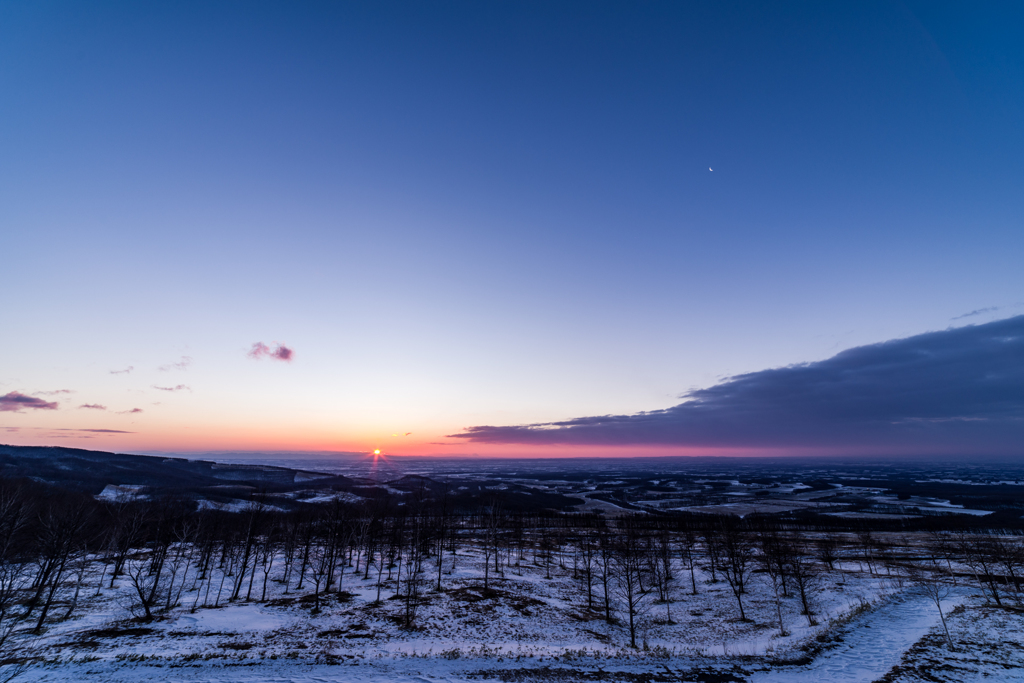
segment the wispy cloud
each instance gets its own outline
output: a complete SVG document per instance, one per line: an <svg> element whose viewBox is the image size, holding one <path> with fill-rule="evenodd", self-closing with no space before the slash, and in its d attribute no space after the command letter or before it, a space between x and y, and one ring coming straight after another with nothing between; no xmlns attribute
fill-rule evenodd
<svg viewBox="0 0 1024 683"><path fill-rule="evenodd" d="M177 385L172 387L165 387L156 385L152 385L154 389L156 389L167 392L187 391L191 391L190 387L186 385L182 384Z"/></svg>
<svg viewBox="0 0 1024 683"><path fill-rule="evenodd" d="M716 448L806 448L839 451L939 452L1024 453L1024 315L980 325L972 325L849 349L827 360L739 375L714 386L689 392L685 402L667 409L629 415L609 415L516 426L474 426L453 437L475 442L518 444L627 445L661 445Z"/></svg>
<svg viewBox="0 0 1024 683"><path fill-rule="evenodd" d="M270 354L270 348L261 342L257 342L252 345L250 350L247 354L248 357L252 359L260 359Z"/></svg>
<svg viewBox="0 0 1024 683"><path fill-rule="evenodd" d="M115 414L136 414L144 412L143 409L137 407L132 409L123 411L119 411Z"/></svg>
<svg viewBox="0 0 1024 683"><path fill-rule="evenodd" d="M97 429L75 428L53 428L46 431L63 432L101 433L110 434L132 434L137 432L111 429Z"/></svg>
<svg viewBox="0 0 1024 683"><path fill-rule="evenodd" d="M180 361L174 362L159 366L158 370L164 372L175 370L182 371L187 370L194 360L188 356L182 356Z"/></svg>
<svg viewBox="0 0 1024 683"><path fill-rule="evenodd" d="M294 355L294 350L282 344L275 342L274 349L261 342L257 342L252 345L250 350L247 354L249 358L260 360L265 357L288 362L292 360Z"/></svg>
<svg viewBox="0 0 1024 683"><path fill-rule="evenodd" d="M71 394L76 392L74 390L64 389L58 389L60 390L44 391L34 392L38 395L43 395L50 396L54 395Z"/></svg>
<svg viewBox="0 0 1024 683"><path fill-rule="evenodd" d="M0 412L18 412L24 409L32 409L53 410L59 407L58 402L49 402L39 398L26 395L16 391L12 391L0 397Z"/></svg>
<svg viewBox="0 0 1024 683"><path fill-rule="evenodd" d="M129 374L134 371L134 366L128 366L124 369L120 370L111 370L109 374Z"/></svg>
<svg viewBox="0 0 1024 683"><path fill-rule="evenodd" d="M83 409L101 410L103 411L108 410L106 406L99 404L83 404L77 407Z"/></svg>
<svg viewBox="0 0 1024 683"><path fill-rule="evenodd" d="M955 317L950 319L953 321L997 311L1001 309L998 307L987 307L978 309L972 311Z"/></svg>

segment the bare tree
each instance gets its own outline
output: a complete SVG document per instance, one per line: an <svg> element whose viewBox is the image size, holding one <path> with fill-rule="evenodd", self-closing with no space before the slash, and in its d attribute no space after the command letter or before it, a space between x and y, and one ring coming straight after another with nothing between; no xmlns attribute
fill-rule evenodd
<svg viewBox="0 0 1024 683"><path fill-rule="evenodd" d="M577 560L577 579L584 585L587 599L587 609L593 609L593 586L595 578L595 570L597 563L598 545L592 534L582 533L576 538Z"/></svg>
<svg viewBox="0 0 1024 683"><path fill-rule="evenodd" d="M697 548L699 540L697 532L692 523L685 520L681 524L677 542L680 556L690 576L692 595L697 595L698 591L696 579Z"/></svg>
<svg viewBox="0 0 1024 683"><path fill-rule="evenodd" d="M642 618L646 612L648 605L650 580L645 581L649 568L645 539L632 529L628 529L619 538L616 544L614 557L615 577L615 594L624 608L626 615L631 647L637 648L636 635Z"/></svg>
<svg viewBox="0 0 1024 683"><path fill-rule="evenodd" d="M935 605L938 611L948 646L951 651L957 650L949 632L946 616L941 603L952 595L952 587L946 578L942 576L942 570L933 559L928 564L911 563L908 568L910 578L922 593L928 597Z"/></svg>
<svg viewBox="0 0 1024 683"><path fill-rule="evenodd" d="M719 525L719 537L721 548L721 558L720 573L724 576L737 600L741 621L747 621L743 603L743 597L746 592L746 587L754 565L754 556L753 545L747 535L741 528L739 522L730 518L723 518Z"/></svg>
<svg viewBox="0 0 1024 683"><path fill-rule="evenodd" d="M153 617L152 609L154 605L162 571L162 561L152 556L159 551L153 550L148 556L128 557L123 565L124 571L138 599L137 607L141 607L144 619L149 622Z"/></svg>
<svg viewBox="0 0 1024 683"><path fill-rule="evenodd" d="M785 636L789 635L784 623L782 605L782 599L785 594L785 553L783 548L782 539L774 527L764 524L758 531L758 540L759 552L757 556L757 563L768 578L772 587L780 635Z"/></svg>
<svg viewBox="0 0 1024 683"><path fill-rule="evenodd" d="M783 541L789 549L786 554L786 560L789 573L801 599L802 611L811 626L816 625L813 609L814 600L813 595L820 582L822 574L820 566L815 564L812 558L803 552L797 539L789 538Z"/></svg>
<svg viewBox="0 0 1024 683"><path fill-rule="evenodd" d="M112 527L109 533L109 543L114 555L114 565L111 573L110 588L114 588L116 580L122 573L128 554L140 544L144 535L147 515L145 507L128 496L121 495L117 500L112 509L113 516Z"/></svg>
<svg viewBox="0 0 1024 683"><path fill-rule="evenodd" d="M708 561L707 568L711 575L710 582L715 583L718 581L717 574L721 564L721 557L723 553L722 541L719 535L719 524L712 522L703 524L701 530L701 534L706 557Z"/></svg>
<svg viewBox="0 0 1024 683"><path fill-rule="evenodd" d="M314 584L314 613L320 612L320 600L321 590L326 584L326 579L329 572L332 561L330 550L322 542L316 542L311 546L309 568L310 577ZM378 596L376 604L380 604L379 591L378 586Z"/></svg>
<svg viewBox="0 0 1024 683"><path fill-rule="evenodd" d="M29 568L34 552L30 551L32 506L29 496L24 487L0 480L0 683L7 683L27 671L29 664L28 659L20 656L18 644L14 639L15 628L26 618L27 613L16 608L18 597L29 584Z"/></svg>
<svg viewBox="0 0 1024 683"><path fill-rule="evenodd" d="M19 612L15 610L17 596L29 585L29 575L27 569L27 563L13 559L6 559L0 562L0 648L2 648L14 631L17 626L27 616L25 612Z"/></svg>
<svg viewBox="0 0 1024 683"><path fill-rule="evenodd" d="M35 628L36 634L40 631L65 577L66 572L78 552L85 552L82 535L89 516L89 509L81 502L66 504L53 502L45 511L40 520L41 537L40 542L41 554L40 573L37 579L37 591L30 606L30 610L41 601L42 606Z"/></svg>
<svg viewBox="0 0 1024 683"><path fill-rule="evenodd" d="M839 559L838 552L839 542L832 534L826 534L815 541L815 546L817 559L831 571L835 571L835 562Z"/></svg>
<svg viewBox="0 0 1024 683"><path fill-rule="evenodd" d="M32 553L26 552L24 546L28 538L26 534L30 524L30 502L22 487L8 485L4 482L0 482L0 649L2 649L15 628L26 615L23 611L15 612L18 595L29 585L29 566Z"/></svg>
<svg viewBox="0 0 1024 683"><path fill-rule="evenodd" d="M75 587L67 609L61 620L69 620L77 608L82 587L84 583L89 563L89 554L83 546L75 553L71 562L71 572L75 581Z"/></svg>
<svg viewBox="0 0 1024 683"><path fill-rule="evenodd" d="M258 498L248 503L243 513L244 529L240 546L241 551L235 577L233 590L230 601L237 600L240 594L253 552L254 547L260 531L266 511L266 506L262 499Z"/></svg>
<svg viewBox="0 0 1024 683"><path fill-rule="evenodd" d="M281 582L284 587L284 594L288 595L291 575L299 547L299 526L297 522L294 518L288 517L285 521L283 527L281 547L282 555L282 560L284 567Z"/></svg>
<svg viewBox="0 0 1024 683"><path fill-rule="evenodd" d="M611 590L614 578L615 540L609 532L602 530L599 538L597 558L597 575L602 587L603 601L606 623L613 623L613 618L611 596Z"/></svg>
<svg viewBox="0 0 1024 683"><path fill-rule="evenodd" d="M167 565L169 572L165 609L169 610L179 603L196 549L196 539L199 532L201 516L190 514L186 514L176 521L172 530L175 542L170 550L170 558ZM181 580L178 584L175 592L176 581L180 573Z"/></svg>
<svg viewBox="0 0 1024 683"><path fill-rule="evenodd" d="M999 560L998 546L987 536L980 534L973 534L960 532L955 535L956 546L961 558L971 569L973 574L983 593L987 593L998 606L1003 606L998 583L998 577L997 573Z"/></svg>
<svg viewBox="0 0 1024 683"><path fill-rule="evenodd" d="M483 526L484 536L482 540L484 557L484 589L488 589L491 559L494 558L495 570L499 569L498 558L498 550L500 535L504 524L504 516L500 502L495 499L491 503L483 519Z"/></svg>
<svg viewBox="0 0 1024 683"><path fill-rule="evenodd" d="M452 513L449 498L449 485L445 482L441 498L438 504L434 522L432 541L434 555L437 569L435 591L442 592L442 577L445 549L448 541L447 536L452 520Z"/></svg>
<svg viewBox="0 0 1024 683"><path fill-rule="evenodd" d="M1009 580L1009 584L1012 588L1015 602L1021 604L1021 590L1022 568L1024 568L1024 548L1017 537L1003 537L999 538L992 538L989 543L989 551L994 562L1005 578Z"/></svg>
<svg viewBox="0 0 1024 683"><path fill-rule="evenodd" d="M404 604L403 619L403 627L410 630L414 628L416 615L418 610L422 581L421 574L422 568L421 557L422 553L421 536L422 521L417 517L410 526L405 545L406 549L405 558L405 576L404 587L401 591L401 596Z"/></svg>
<svg viewBox="0 0 1024 683"><path fill-rule="evenodd" d="M658 601L665 605L666 611L666 624L674 624L671 613L671 606L676 583L676 576L674 571L672 545L668 533L664 530L648 546L648 559L651 577L658 592Z"/></svg>
<svg viewBox="0 0 1024 683"><path fill-rule="evenodd" d="M877 542L868 529L863 529L856 534L858 539L863 562L867 565L869 573L873 576L876 575L875 564L876 558Z"/></svg>

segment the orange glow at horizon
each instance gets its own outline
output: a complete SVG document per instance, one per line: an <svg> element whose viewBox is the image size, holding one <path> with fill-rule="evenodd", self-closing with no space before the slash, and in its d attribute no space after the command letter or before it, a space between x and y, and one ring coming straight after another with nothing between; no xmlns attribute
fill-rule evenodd
<svg viewBox="0 0 1024 683"><path fill-rule="evenodd" d="M106 433L91 430L98 424L79 420L82 431L73 429L75 422L59 420L64 415L43 415L35 425L3 429L3 442L12 445L74 447L115 452L183 455L239 452L257 457L293 453L329 458L335 455L362 455L375 461L407 457L518 458L697 456L718 456L731 457L811 455L818 456L841 455L896 454L892 448L839 447L821 448L810 447L774 448L663 445L501 444L476 442L448 437L449 428L417 429L415 436L403 434L390 441L386 455L380 445L380 434L366 434L368 430L349 430L332 426L281 424L270 421L254 424L249 420L205 420L190 422L183 418L151 424L144 417L132 422L124 432ZM377 447L367 451L364 445L375 442Z"/></svg>

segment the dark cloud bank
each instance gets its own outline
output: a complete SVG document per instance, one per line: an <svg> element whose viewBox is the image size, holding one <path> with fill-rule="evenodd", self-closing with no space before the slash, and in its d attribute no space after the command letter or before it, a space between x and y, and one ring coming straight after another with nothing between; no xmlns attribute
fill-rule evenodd
<svg viewBox="0 0 1024 683"><path fill-rule="evenodd" d="M713 387L687 393L685 402L668 409L630 415L585 417L559 422L511 426L476 426L451 436L475 442L509 444L674 446L720 448L820 449L829 452L947 453L1024 454L1024 315L981 325L963 327L849 349L827 360L739 375Z"/></svg>

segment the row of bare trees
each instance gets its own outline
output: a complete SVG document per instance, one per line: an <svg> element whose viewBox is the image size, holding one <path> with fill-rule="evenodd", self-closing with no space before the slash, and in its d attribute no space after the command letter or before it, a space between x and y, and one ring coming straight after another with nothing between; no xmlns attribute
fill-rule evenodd
<svg viewBox="0 0 1024 683"><path fill-rule="evenodd" d="M673 622L673 604L723 581L734 599L738 620L748 620L749 597L754 588L769 590L780 632L787 632L783 604L792 599L810 625L816 622L816 600L827 572L853 568L894 580L943 587L959 581L973 582L997 605L1024 600L1024 542L1013 534L952 532L913 536L800 528L771 518L698 515L642 515L608 518L593 514L527 513L505 510L497 499L474 509L455 509L444 494L414 499L379 498L356 506L337 500L283 513L258 496L236 512L206 509L192 501L175 499L100 501L23 482L0 481L0 650L16 631L39 634L49 621L72 617L86 595L128 584L136 617L146 619L179 606L194 610L236 601L264 601L294 594L312 601L315 611L326 598L346 598L352 575L375 586L375 604L397 599L403 626L414 628L418 608L431 592L443 592L457 564L475 556L482 589L488 592L507 572L542 571L545 577L569 574L580 583L580 605L625 628L633 646L656 605L664 610L663 622Z"/></svg>
<svg viewBox="0 0 1024 683"><path fill-rule="evenodd" d="M598 609L610 623L617 620L618 611L629 632L631 645L635 646L638 621L653 604L662 604L665 610L664 623L672 623L672 604L688 593L696 596L705 582L725 582L735 599L739 620L748 620L744 601L750 591L753 573L763 573L769 580L775 599L780 630L786 630L782 622L782 599L793 594L798 596L809 623L814 625L813 598L822 574L831 569L818 561L812 550L818 547L799 534L787 532L764 520L757 524L745 524L736 517L707 517L701 518L678 518L671 524L654 526L644 517L622 518L618 523L572 535L569 540L573 557L573 574L579 580L589 609Z"/></svg>

